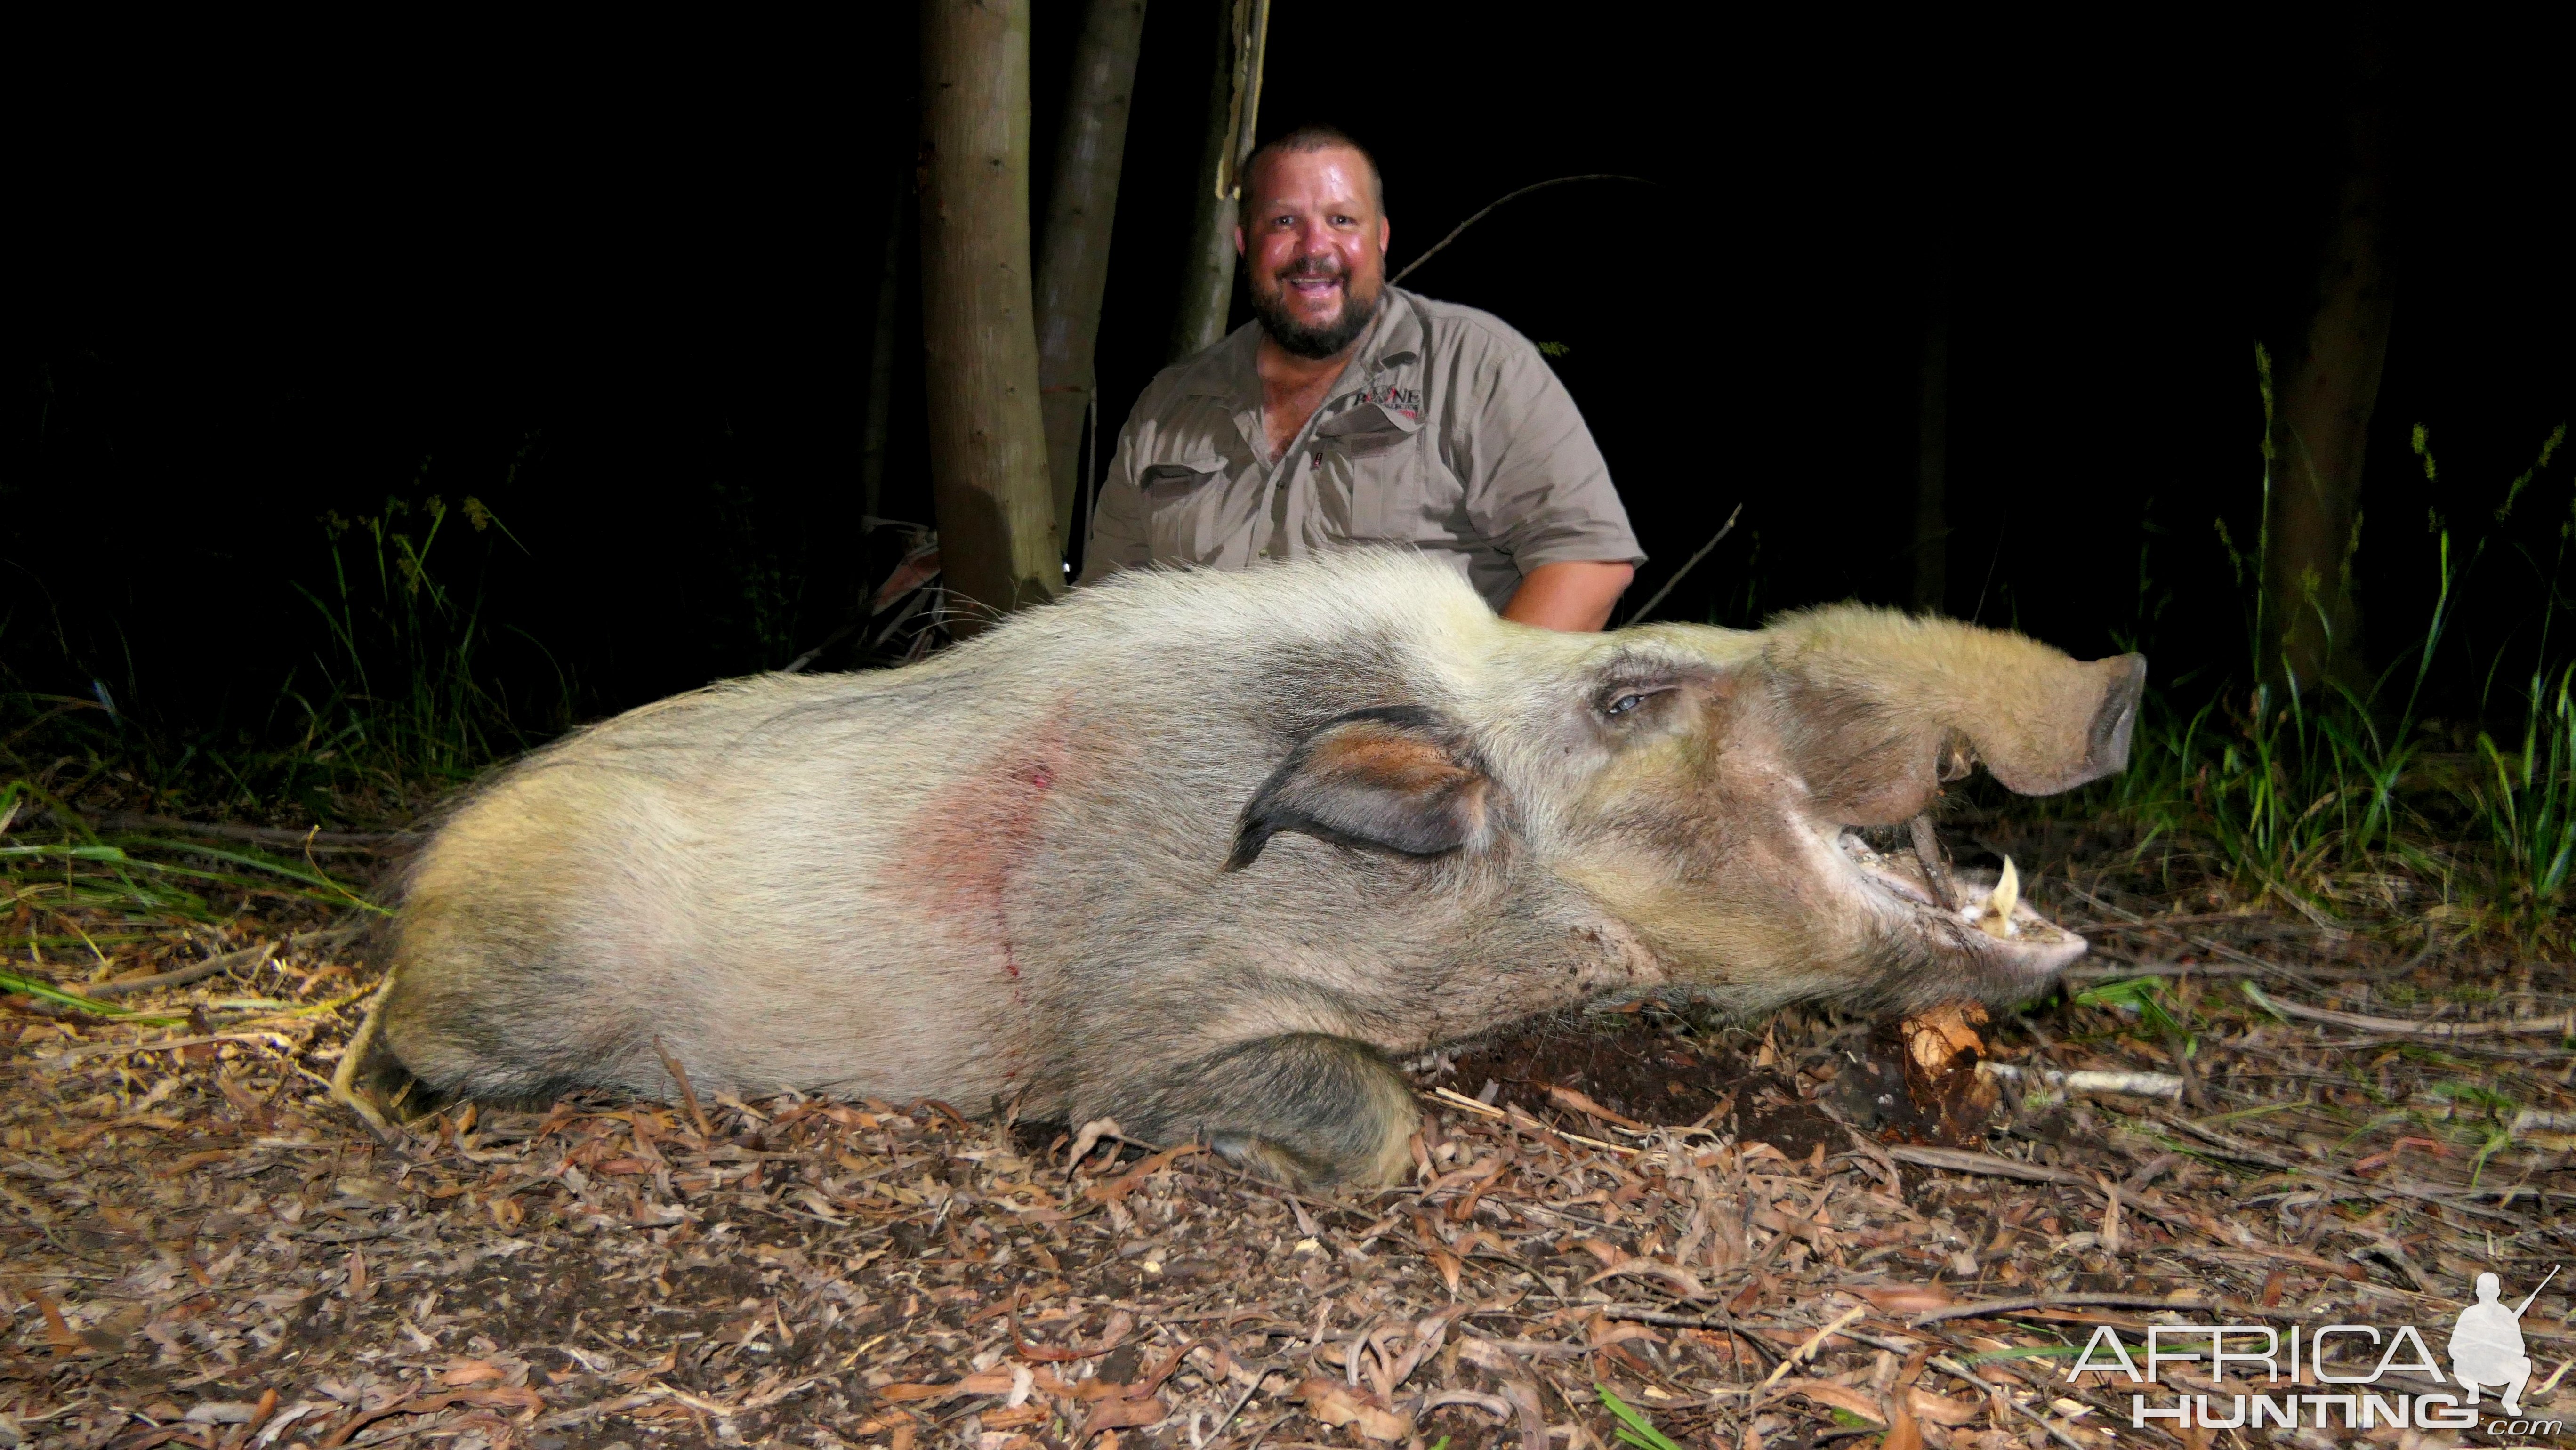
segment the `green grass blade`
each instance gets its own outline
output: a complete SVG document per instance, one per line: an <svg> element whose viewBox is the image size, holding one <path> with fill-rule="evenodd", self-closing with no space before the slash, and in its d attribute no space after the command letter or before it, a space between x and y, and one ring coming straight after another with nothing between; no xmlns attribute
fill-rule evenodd
<svg viewBox="0 0 2576 1450"><path fill-rule="evenodd" d="M1643 1414L1627 1404L1605 1385L1596 1383L1596 1390L1603 1402L1622 1423L1622 1428L1616 1433L1619 1440L1640 1450L1683 1450L1679 1445L1654 1427Z"/></svg>
<svg viewBox="0 0 2576 1450"><path fill-rule="evenodd" d="M0 992L23 995L95 1016L150 1025L175 1025L184 1019L126 1009L62 990L50 984L7 971L0 971Z"/></svg>

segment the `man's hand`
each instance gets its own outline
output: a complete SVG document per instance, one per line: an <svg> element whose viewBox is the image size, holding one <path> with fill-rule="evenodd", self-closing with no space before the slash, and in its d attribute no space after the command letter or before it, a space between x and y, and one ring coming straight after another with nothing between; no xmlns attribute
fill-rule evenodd
<svg viewBox="0 0 2576 1450"><path fill-rule="evenodd" d="M1614 606L1635 575L1633 566L1624 562L1565 561L1540 565L1527 574L1504 610L1503 617L1518 622L1567 632L1588 632L1602 630Z"/></svg>

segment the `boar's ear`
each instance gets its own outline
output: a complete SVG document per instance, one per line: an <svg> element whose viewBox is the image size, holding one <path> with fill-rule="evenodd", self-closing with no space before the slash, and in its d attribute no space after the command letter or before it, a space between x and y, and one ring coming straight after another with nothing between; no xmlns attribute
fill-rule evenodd
<svg viewBox="0 0 2576 1450"><path fill-rule="evenodd" d="M1258 858L1271 835L1286 830L1342 844L1426 857L1452 851L1487 837L1494 786L1455 724L1427 708L1399 706L1356 711L1329 722L1301 742L1262 785L1242 811L1225 870L1240 870Z"/></svg>

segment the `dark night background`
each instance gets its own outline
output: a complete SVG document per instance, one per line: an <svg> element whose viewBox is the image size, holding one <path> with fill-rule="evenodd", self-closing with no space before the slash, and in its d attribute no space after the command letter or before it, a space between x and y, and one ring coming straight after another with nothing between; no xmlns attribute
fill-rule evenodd
<svg viewBox="0 0 2576 1450"><path fill-rule="evenodd" d="M560 667L585 717L786 660L831 633L889 561L860 531L859 456L880 252L914 153L916 56L905 11L817 31L423 38L323 68L273 54L149 75L99 62L27 123L38 170L17 182L23 317L9 343L0 512L0 689L83 696L101 680L132 717L164 732L291 730L280 682L311 678L331 569L323 516L382 513L387 499L480 497L524 548L450 524L457 567L486 581L496 664L551 689ZM2253 538L2260 473L2255 343L2297 352L2333 179L2348 15L2333 6L1878 25L1843 11L1790 22L1718 10L1597 7L1524 12L1416 2L1367 9L1276 0L1261 131L1330 119L1374 145L1386 169L1397 269L1468 214L1518 185L1571 172L1631 172L1661 185L1569 185L1504 208L1406 284L1484 308L1553 343L1652 556L1629 599L1641 601L1741 502L1745 521L1658 613L1736 623L1821 599L1908 599L1918 352L1928 276L1945 249L1952 269L1949 609L2091 654L2136 642L2168 683L2244 671L2244 613L2212 520ZM2575 398L2564 24L2423 9L2393 21L2397 313L2366 478L2360 575L2374 665L2409 648L2431 607L2436 510L2467 549ZM1104 422L1111 431L1164 356L1199 149L1210 37L1203 4L1156 0L1147 20L1099 350ZM917 326L901 331L885 514L929 523ZM1033 215L1042 207L1076 9L1037 3ZM2570 517L2564 452L2480 568L2508 577ZM2538 597L2499 586L2462 620L2468 660L2513 647ZM2442 473L2428 482L2406 439L2426 423Z"/></svg>

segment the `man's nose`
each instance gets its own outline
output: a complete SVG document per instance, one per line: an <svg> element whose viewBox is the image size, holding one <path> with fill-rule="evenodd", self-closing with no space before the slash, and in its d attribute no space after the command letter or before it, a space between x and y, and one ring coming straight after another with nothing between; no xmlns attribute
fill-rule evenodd
<svg viewBox="0 0 2576 1450"><path fill-rule="evenodd" d="M1307 222L1300 225L1298 232L1299 255L1303 257L1323 257L1332 255L1335 250L1334 239L1329 229L1313 222Z"/></svg>

